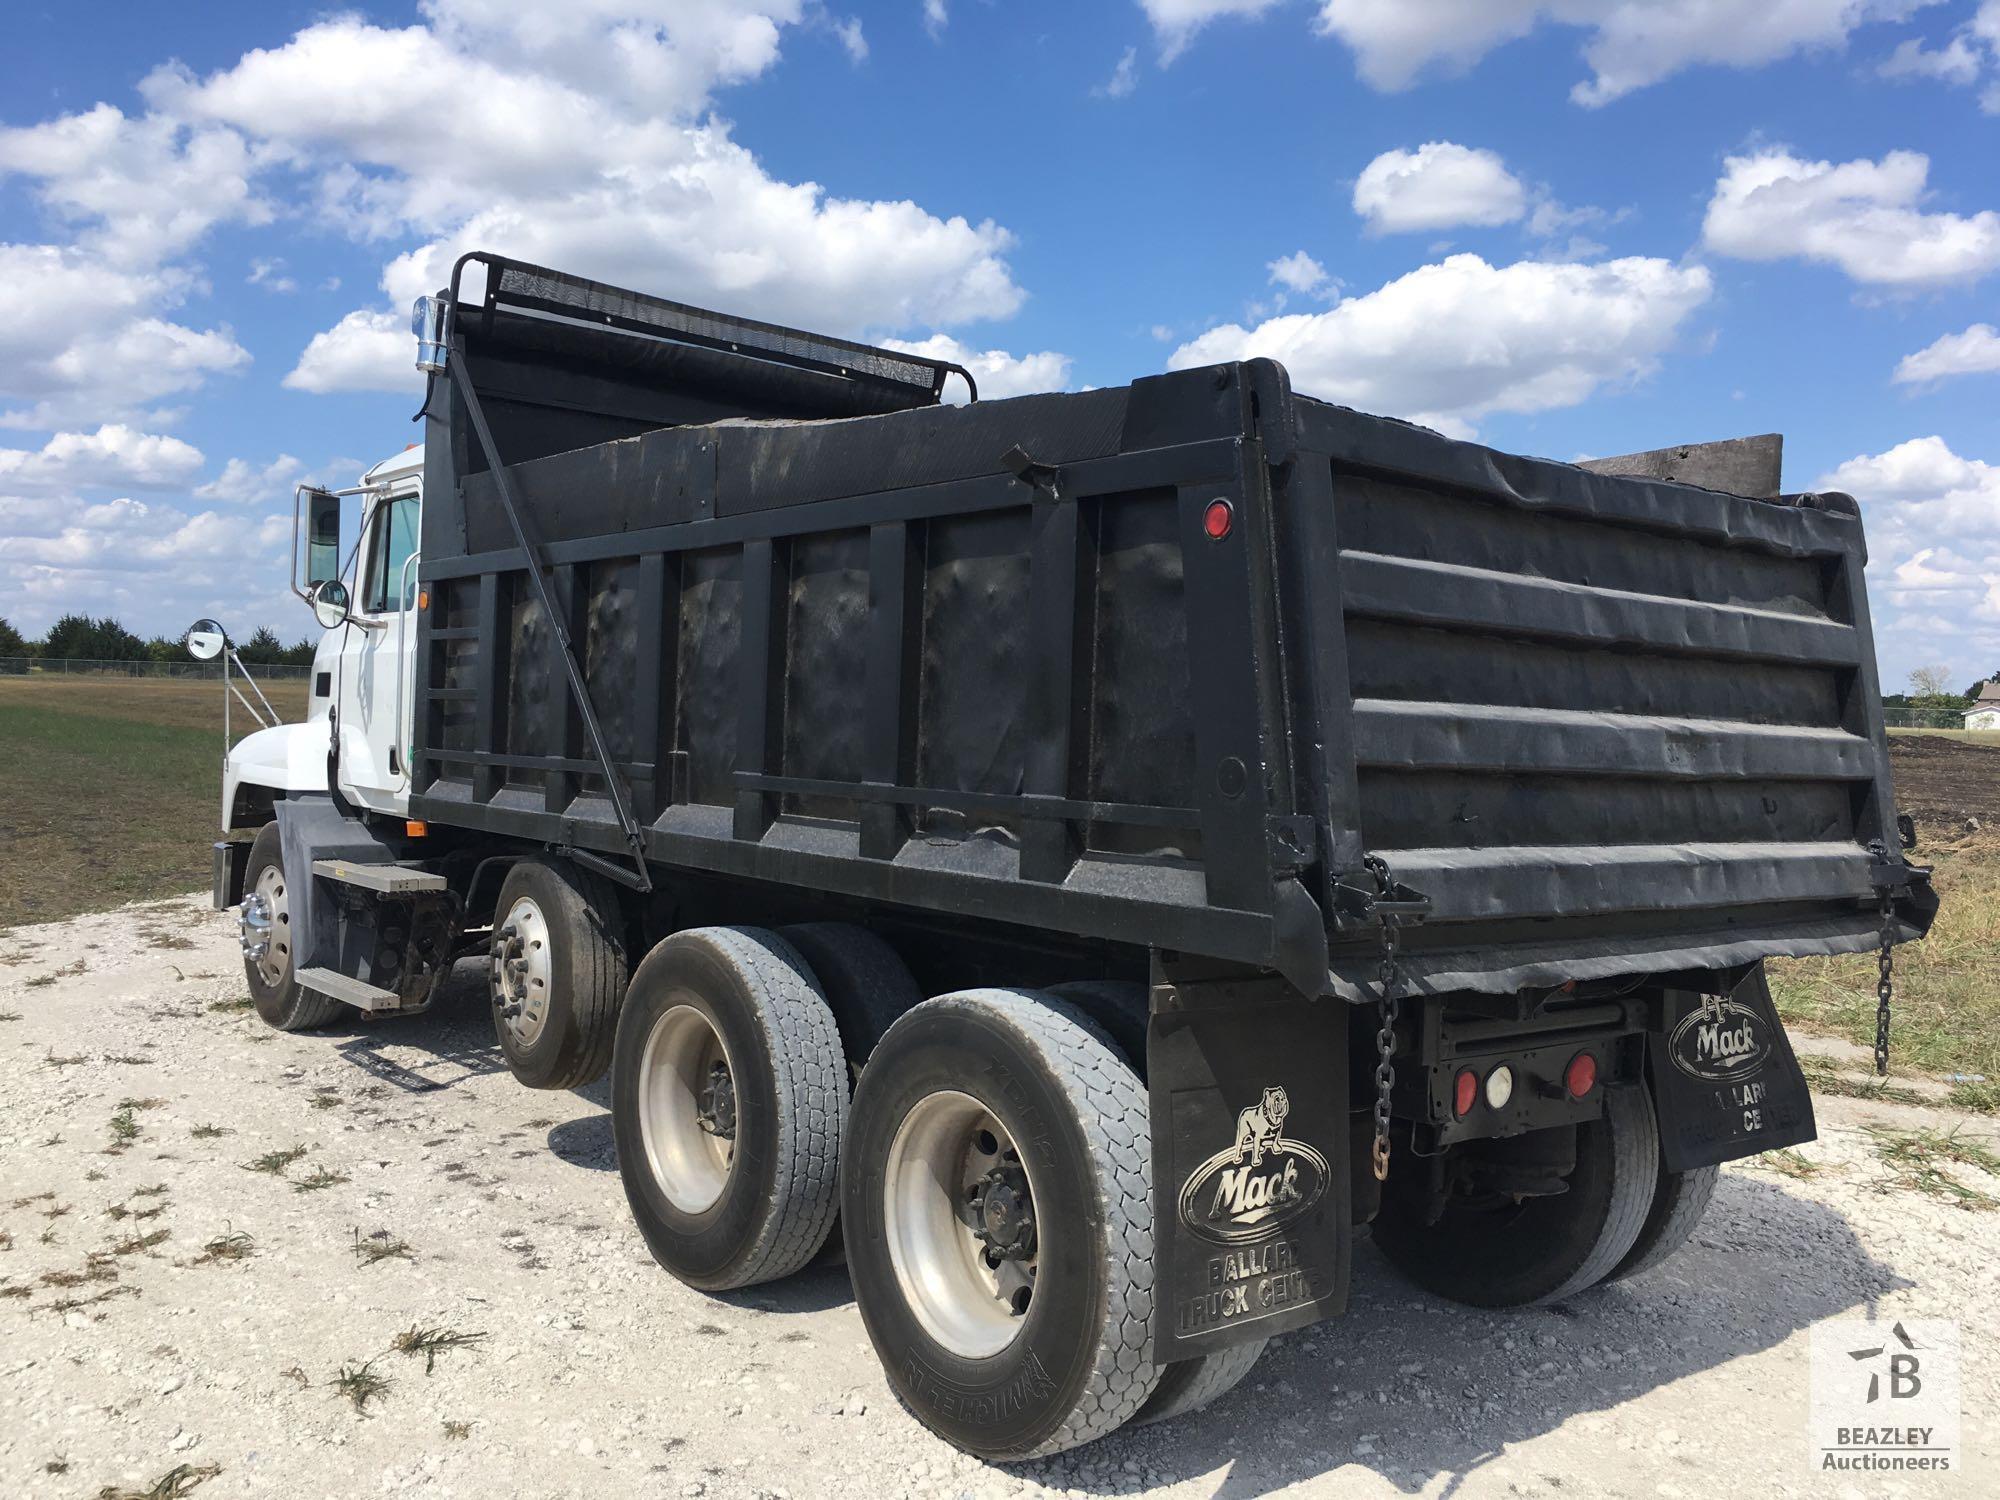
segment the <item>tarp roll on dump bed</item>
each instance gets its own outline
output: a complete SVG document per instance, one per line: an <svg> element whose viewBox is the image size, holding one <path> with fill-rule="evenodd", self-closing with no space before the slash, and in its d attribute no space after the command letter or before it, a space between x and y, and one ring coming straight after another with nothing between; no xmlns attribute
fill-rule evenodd
<svg viewBox="0 0 2000 1500"><path fill-rule="evenodd" d="M1842 496L1760 500L1516 457L1291 395L1282 367L1264 361L1187 371L1093 392L936 406L941 371L792 411L794 372L852 384L853 376L741 355L728 380L688 397L671 327L640 333L510 304L499 277L483 311L461 317L455 355L478 390L541 553L650 861L1276 968L1309 994L1370 994L1378 934L1343 917L1339 888L1374 853L1431 908L1404 936L1405 971L1421 988L1486 990L1870 947L1888 888L1902 939L1928 924L1929 892L1911 884L1896 845L1855 507ZM624 847L519 551L450 388L432 382L412 816L616 855ZM619 387L617 431L595 410L607 379ZM716 390L758 395L719 411ZM877 399L910 408L847 415Z"/></svg>

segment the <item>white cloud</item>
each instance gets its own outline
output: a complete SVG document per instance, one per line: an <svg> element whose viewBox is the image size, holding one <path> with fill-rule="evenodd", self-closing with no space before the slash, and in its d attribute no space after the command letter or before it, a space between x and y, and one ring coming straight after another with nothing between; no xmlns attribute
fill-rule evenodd
<svg viewBox="0 0 2000 1500"><path fill-rule="evenodd" d="M37 493L98 487L176 488L197 473L205 460L199 450L178 438L143 433L121 424L104 424L94 432L58 432L40 450L0 448L0 492Z"/></svg>
<svg viewBox="0 0 2000 1500"><path fill-rule="evenodd" d="M1130 96L1137 87L1137 47L1127 47L1121 55L1109 79L1103 84L1092 88L1093 96L1120 99Z"/></svg>
<svg viewBox="0 0 2000 1500"><path fill-rule="evenodd" d="M1985 77L2000 75L2000 0L1984 0L1975 14L1957 28L1942 48L1929 49L1919 37L1903 41L1876 69L1881 76L1900 81L1934 81L1961 87L1975 86ZM1980 94L1980 106L1985 113L2000 114L2000 81L1994 81Z"/></svg>
<svg viewBox="0 0 2000 1500"><path fill-rule="evenodd" d="M238 457L229 458L219 476L193 490L194 497L238 505L251 505L288 497L294 485L302 477L304 465L290 454L281 454L267 464L260 466Z"/></svg>
<svg viewBox="0 0 2000 1500"><path fill-rule="evenodd" d="M947 334L937 334L920 341L885 340L883 346L919 356L959 364L973 372L981 399L995 399L1067 388L1073 363L1069 356L1051 351L1015 356L1001 350L978 350ZM949 380L944 391L947 401L961 400L964 394L961 381Z"/></svg>
<svg viewBox="0 0 2000 1500"><path fill-rule="evenodd" d="M1944 48L1934 50L1926 48L1921 38L1905 39L1876 69L1881 76L1901 81L1918 80L1936 80L1959 86L1969 85L1978 79L1983 63L1979 53L1964 35L1954 35Z"/></svg>
<svg viewBox="0 0 2000 1500"><path fill-rule="evenodd" d="M997 224L934 216L912 202L841 199L818 184L775 180L708 110L716 88L759 75L776 62L781 28L809 18L803 0L742 0L698 9L670 0L588 0L553 11L490 0L430 0L427 24L387 30L350 15L327 20L204 78L175 67L154 73L142 89L156 110L260 139L315 174L323 218L368 233L421 242L385 266L382 283L393 309L442 285L457 254L475 246L762 317L854 333L1009 316L1024 300L1004 259L1013 238ZM363 308L326 334L333 344L306 353L291 383L313 389L356 378L351 362L319 375L335 354L350 356L386 315Z"/></svg>
<svg viewBox="0 0 2000 1500"><path fill-rule="evenodd" d="M0 494L0 596L8 599L7 617L26 634L35 635L64 613L110 614L142 633L174 634L198 616L216 614L240 637L269 622L290 640L305 636L312 627L283 585L291 517L274 515L247 524L241 513L197 512L125 498L89 504L69 495L41 500Z"/></svg>
<svg viewBox="0 0 2000 1500"><path fill-rule="evenodd" d="M1973 324L1962 332L1941 337L1923 349L1904 357L1895 370L1893 380L1899 384L1928 384L1959 375L2000 372L2000 332L1992 324Z"/></svg>
<svg viewBox="0 0 2000 1500"><path fill-rule="evenodd" d="M1940 436L1911 439L1880 453L1856 456L1818 478L1815 488L1850 492L1862 502L1870 549L1869 586L1885 683L1900 683L1915 663L1943 658L1966 683L1990 671L2000 654L2000 465L1961 456Z"/></svg>
<svg viewBox="0 0 2000 1500"><path fill-rule="evenodd" d="M1160 45L1162 62L1170 63L1184 51L1197 32L1214 20L1224 17L1256 17L1278 4L1281 0L1138 0L1153 27Z"/></svg>
<svg viewBox="0 0 2000 1500"><path fill-rule="evenodd" d="M1326 289L1329 284L1329 276L1324 266L1305 251L1301 250L1271 262L1267 266L1270 282L1302 295L1309 295Z"/></svg>
<svg viewBox="0 0 2000 1500"><path fill-rule="evenodd" d="M297 291L297 281L285 273L286 261L281 257L252 259L250 273L246 279L249 284L262 286L273 293L288 294Z"/></svg>
<svg viewBox="0 0 2000 1500"><path fill-rule="evenodd" d="M864 35L861 20L851 17L843 19L829 19L828 23L851 61L857 65L867 60L869 53L869 47Z"/></svg>
<svg viewBox="0 0 2000 1500"><path fill-rule="evenodd" d="M923 0L922 9L923 20L927 30L934 39L940 37L948 24L948 13L945 0Z"/></svg>
<svg viewBox="0 0 2000 1500"><path fill-rule="evenodd" d="M285 387L320 394L354 391L418 392L423 380L415 365L416 348L407 317L394 312L363 309L347 314L334 328L313 335L295 367L282 379Z"/></svg>
<svg viewBox="0 0 2000 1500"><path fill-rule="evenodd" d="M1438 140L1412 150L1392 150L1375 157L1358 176L1352 195L1353 208L1376 233L1431 231L1464 226L1493 226L1517 221L1526 213L1527 191L1495 152Z"/></svg>
<svg viewBox="0 0 2000 1500"><path fill-rule="evenodd" d="M1987 209L1968 216L1922 210L1930 160L1920 152L1892 151L1879 162L1862 159L1841 164L1804 160L1779 147L1729 158L1709 204L1704 223L1704 244L1720 253L1758 262L1797 257L1835 266L1858 282L1911 290L1973 281L2000 268L2000 214Z"/></svg>
<svg viewBox="0 0 2000 1500"><path fill-rule="evenodd" d="M0 244L0 427L56 428L135 417L154 401L195 390L209 375L241 369L251 358L227 328L196 330L154 315L155 310L172 307L185 293L188 279L178 273L114 268L84 253L50 245Z"/></svg>
<svg viewBox="0 0 2000 1500"><path fill-rule="evenodd" d="M157 266L186 250L215 224L227 222L269 223L273 209L255 193L251 180L259 165L257 155L240 134L226 128L194 128L160 115L130 119L112 105L100 103L90 110L25 127L0 129L0 175L16 174L39 181L38 196L52 212L81 226L81 247L117 266Z"/></svg>
<svg viewBox="0 0 2000 1500"><path fill-rule="evenodd" d="M1459 72L1470 68L1495 49L1548 23L1586 29L1583 57L1594 76L1574 86L1570 98L1583 106L1599 106L1695 65L1757 67L1803 52L1840 48L1854 30L1869 22L1899 20L1940 0L1423 0L1319 0L1317 29L1352 48L1361 77L1379 90L1401 90L1428 71Z"/></svg>
<svg viewBox="0 0 2000 1500"><path fill-rule="evenodd" d="M1300 391L1375 412L1411 418L1463 436L1480 417L1496 412L1531 412L1575 405L1601 388L1641 379L1675 343L1689 319L1711 295L1708 271L1659 259L1630 258L1589 265L1525 261L1497 268L1475 255L1461 254L1416 270L1366 295L1350 298L1323 312L1277 316L1249 330L1235 324L1214 329L1173 351L1170 369L1266 355L1284 362Z"/></svg>

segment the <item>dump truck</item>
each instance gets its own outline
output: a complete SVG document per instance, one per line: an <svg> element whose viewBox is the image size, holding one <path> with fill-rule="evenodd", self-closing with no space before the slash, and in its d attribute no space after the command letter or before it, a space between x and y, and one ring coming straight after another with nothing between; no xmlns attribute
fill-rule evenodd
<svg viewBox="0 0 2000 1500"><path fill-rule="evenodd" d="M415 310L424 440L342 492L298 495L293 586L323 624L308 720L252 733L227 756L213 901L239 913L247 984L262 1018L285 1031L420 1013L458 960L483 965L499 1049L523 1085L574 1090L606 1074L623 1192L652 1256L685 1284L720 1292L790 1276L838 1246L887 1381L912 1416L961 1449L998 1462L1046 1454L1201 1407L1241 1381L1270 1337L1343 1311L1357 1234L1429 1293L1501 1310L1564 1299L1655 1266L1693 1233L1725 1161L1812 1138L1813 1109L1761 967L1773 955L1880 954L1885 1042L1894 947L1924 934L1937 905L1894 814L1855 501L1842 494L1782 494L1752 453L1682 449L1586 467L1511 455L1307 397L1268 359L1191 368L1082 392L979 401L968 372L933 359L716 313L479 252Z"/></svg>

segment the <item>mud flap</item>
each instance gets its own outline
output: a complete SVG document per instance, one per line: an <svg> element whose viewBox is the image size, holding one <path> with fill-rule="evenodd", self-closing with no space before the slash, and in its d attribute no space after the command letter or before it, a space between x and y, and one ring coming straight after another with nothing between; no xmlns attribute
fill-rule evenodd
<svg viewBox="0 0 2000 1500"><path fill-rule="evenodd" d="M1726 996L1671 989L1665 993L1663 1029L1647 1034L1647 1052L1664 1162L1669 1171L1681 1172L1816 1139L1816 1124L1809 1090L1773 1003L1763 969L1759 964Z"/></svg>
<svg viewBox="0 0 2000 1500"><path fill-rule="evenodd" d="M1303 1000L1289 986L1220 984L1156 985L1147 1043L1155 1192L1156 1358L1164 1364L1304 1326L1345 1309L1351 1240L1345 1007L1337 1002Z"/></svg>

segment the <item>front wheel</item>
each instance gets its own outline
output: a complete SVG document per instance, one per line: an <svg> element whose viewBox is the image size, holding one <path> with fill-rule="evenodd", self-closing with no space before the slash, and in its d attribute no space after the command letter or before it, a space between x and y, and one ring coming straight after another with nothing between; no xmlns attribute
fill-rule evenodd
<svg viewBox="0 0 2000 1500"><path fill-rule="evenodd" d="M1602 1117L1575 1126L1575 1162L1562 1193L1517 1198L1500 1190L1452 1196L1432 1222L1423 1195L1400 1188L1393 1174L1373 1230L1375 1240L1391 1263L1419 1286L1455 1301L1488 1308L1510 1308L1558 1301L1606 1280L1633 1248L1653 1206L1659 1171L1659 1149L1654 1110L1643 1087L1619 1087L1606 1091Z"/></svg>
<svg viewBox="0 0 2000 1500"><path fill-rule="evenodd" d="M306 988L297 982L292 919L294 902L306 899L306 890L294 886L284 867L279 823L274 820L263 825L254 839L245 873L245 893L238 920L247 984L258 1015L275 1029L290 1032L319 1028L337 1019L346 1008L341 1002Z"/></svg>
<svg viewBox="0 0 2000 1500"><path fill-rule="evenodd" d="M842 1220L857 1305L890 1384L908 1411L946 1441L989 1460L1018 1460L1060 1452L1111 1433L1140 1410L1159 1379L1152 1358L1153 1245L1147 1093L1131 1069L1079 1010L1034 992L987 989L942 996L919 1005L890 1027L857 1086L842 1177Z"/></svg>

